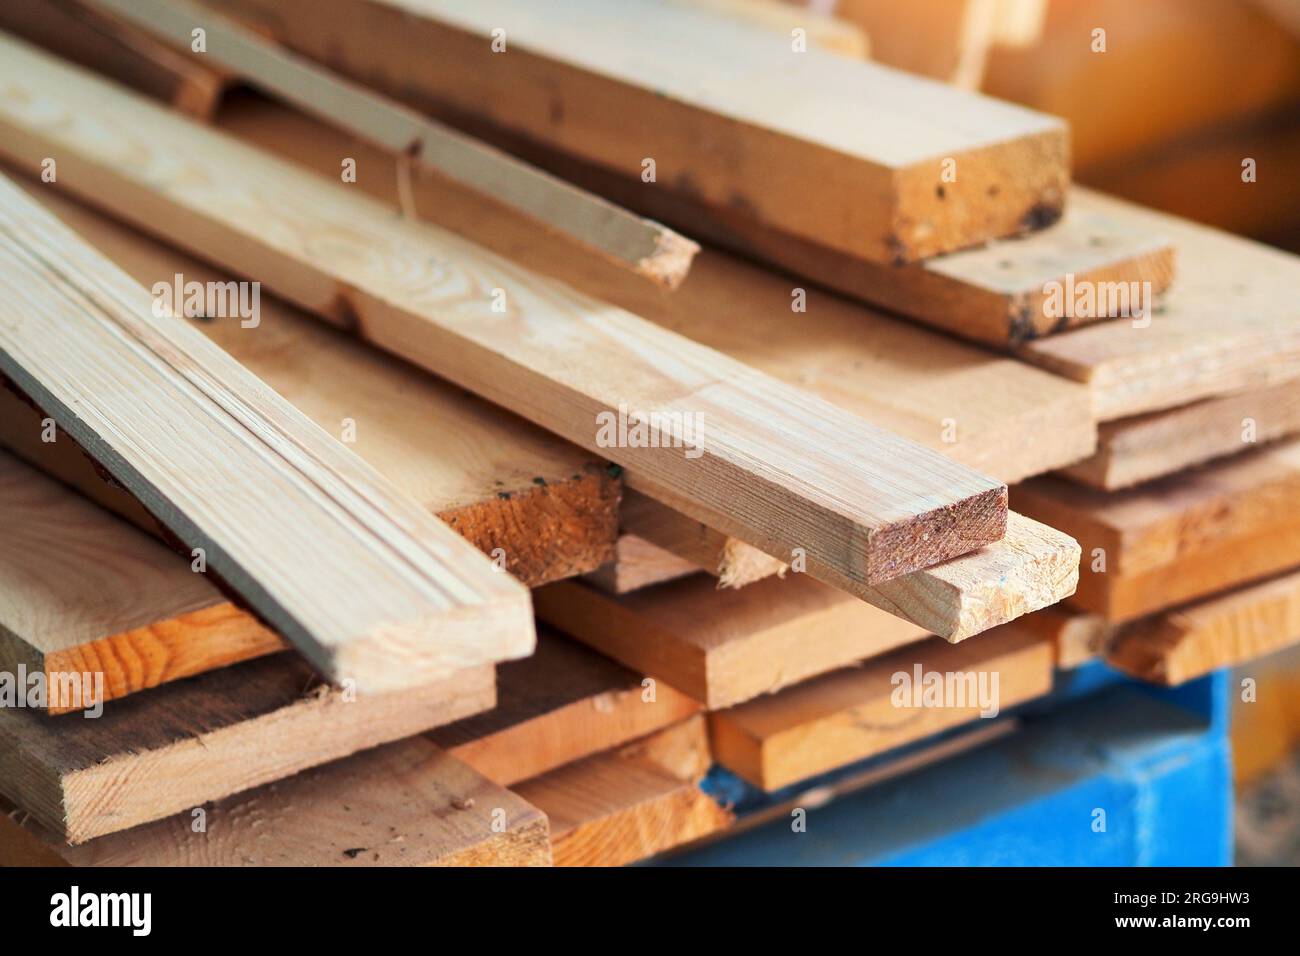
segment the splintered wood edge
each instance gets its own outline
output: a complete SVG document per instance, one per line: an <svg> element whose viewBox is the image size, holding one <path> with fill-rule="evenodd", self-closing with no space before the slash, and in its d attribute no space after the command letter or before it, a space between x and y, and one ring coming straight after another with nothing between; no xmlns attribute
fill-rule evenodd
<svg viewBox="0 0 1300 956"><path fill-rule="evenodd" d="M645 221L660 230L656 238L656 245L653 252L635 263L635 271L670 291L677 289L687 276L695 257L700 251L699 244L650 220Z"/></svg>

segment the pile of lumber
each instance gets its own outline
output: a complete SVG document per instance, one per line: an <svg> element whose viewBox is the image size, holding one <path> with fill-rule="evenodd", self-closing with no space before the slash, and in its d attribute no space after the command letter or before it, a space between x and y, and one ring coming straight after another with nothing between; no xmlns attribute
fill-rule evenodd
<svg viewBox="0 0 1300 956"><path fill-rule="evenodd" d="M17 0L0 11L0 581L0 806L0 861L65 864L622 865L726 834L737 822L719 778L773 793L909 746L908 767L953 752L952 735L1051 694L1058 670L1100 656L1140 680L1175 684L1300 639L1300 528L1290 510L1300 473L1299 259L1069 185L1067 129L1060 120L865 61L862 34L779 5L668 0L478 0ZM900 675L991 679L993 701L899 695ZM1061 307L1060 295L1123 286L1143 296L1092 308Z"/></svg>

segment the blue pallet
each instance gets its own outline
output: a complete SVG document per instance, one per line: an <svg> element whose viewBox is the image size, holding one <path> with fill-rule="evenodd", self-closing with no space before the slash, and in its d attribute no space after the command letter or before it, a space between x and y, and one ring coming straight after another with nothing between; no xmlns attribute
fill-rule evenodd
<svg viewBox="0 0 1300 956"><path fill-rule="evenodd" d="M1228 677L1221 672L1170 692L1133 685L1100 664L1067 674L1050 698L1020 711L1024 729L976 750L806 811L806 832L796 834L786 818L659 862L669 865L1227 865L1231 857L1232 776L1227 727ZM715 794L734 797L743 816L790 794L761 795L724 772L712 774L707 784ZM1094 831L1094 810L1105 810L1105 832ZM849 774L882 761L878 758L840 773Z"/></svg>

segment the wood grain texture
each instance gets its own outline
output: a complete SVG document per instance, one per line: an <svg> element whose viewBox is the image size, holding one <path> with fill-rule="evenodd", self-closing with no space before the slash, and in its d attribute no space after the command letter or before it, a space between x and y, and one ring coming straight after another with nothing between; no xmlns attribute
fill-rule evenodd
<svg viewBox="0 0 1300 956"><path fill-rule="evenodd" d="M627 269L672 290L682 282L699 247L694 242L656 223L633 215L604 200L314 64L216 12L178 0L92 0L142 29L173 43L189 44L192 29L200 25L207 31L209 47L199 59L210 59L261 89L391 152L432 168L461 185L524 211L558 234L591 247Z"/></svg>
<svg viewBox="0 0 1300 956"><path fill-rule="evenodd" d="M1102 616L1112 623L1130 620L1300 565L1300 524L1293 506L1300 492L1300 442L1291 440L1188 473L1156 480L1138 488L1106 493L1057 478L1036 479L1015 488L1016 507L1074 536L1082 547L1083 557L1078 588L1068 603Z"/></svg>
<svg viewBox="0 0 1300 956"><path fill-rule="evenodd" d="M1161 685L1177 686L1218 669L1243 664L1300 642L1300 572L1292 572L1113 629L1105 649L1106 662L1132 676Z"/></svg>
<svg viewBox="0 0 1300 956"><path fill-rule="evenodd" d="M152 297L7 180L0 187L5 216L0 247L6 307L0 319L0 372L50 415L188 548L202 548L209 569L327 675L351 679L372 689L412 686L469 666L527 654L534 642L528 592L447 527L408 499L181 319L155 315Z"/></svg>
<svg viewBox="0 0 1300 956"><path fill-rule="evenodd" d="M130 828L295 774L302 770L492 708L495 701L493 668L485 665L417 689L373 694L331 689L314 678L309 666L295 655L278 655L221 669L120 702L96 718L53 718L26 708L0 708L0 792L72 844Z"/></svg>
<svg viewBox="0 0 1300 956"><path fill-rule="evenodd" d="M190 812L70 847L32 821L23 822L24 831L72 866L546 866L552 862L546 816L507 790L498 787L422 738L413 738L364 752L204 807L206 832L195 833Z"/></svg>
<svg viewBox="0 0 1300 956"><path fill-rule="evenodd" d="M771 578L737 591L718 591L714 582L697 576L620 596L612 596L578 582L562 582L535 591L537 614L558 629L631 668L672 686L715 710L732 705L926 637L927 631L801 575L792 575L784 580Z"/></svg>
<svg viewBox="0 0 1300 956"><path fill-rule="evenodd" d="M1014 630L992 632L956 647L930 640L868 662L860 667L836 671L775 694L709 715L711 741L716 761L755 785L772 791L979 718L982 708L972 682L965 697L953 697L953 706L918 705L896 699L901 687L893 676L904 672L911 680L918 665L924 674L955 674L964 682L984 680L991 700L997 712L1046 694L1052 687L1054 649L1049 641Z"/></svg>
<svg viewBox="0 0 1300 956"><path fill-rule="evenodd" d="M0 452L0 575L0 672L16 673L19 666L45 673L50 688L58 674L102 673L101 703L145 688L284 649L284 642L252 616L228 603L214 586L170 550L10 456ZM82 701L47 698L47 710L55 714L82 708Z"/></svg>
<svg viewBox="0 0 1300 956"><path fill-rule="evenodd" d="M515 793L545 813L550 821L555 866L617 866L633 863L718 832L728 827L734 818L695 785L710 763L707 732L703 717L697 716L620 750L588 758L516 786Z"/></svg>
<svg viewBox="0 0 1300 956"><path fill-rule="evenodd" d="M698 573L699 569L694 563L685 560L634 534L621 534L616 543L614 560L583 577L588 582L612 594L624 594L652 585Z"/></svg>
<svg viewBox="0 0 1300 956"><path fill-rule="evenodd" d="M416 499L482 551L501 560L512 575L531 586L592 570L610 559L616 534L619 484L605 462L516 417L320 323L270 296L262 300L259 326L246 330L235 317L194 322L195 327L325 430L348 441L348 447L402 491ZM191 282L227 281L231 278L33 182L27 191L140 283L148 287L179 274ZM25 433L19 430L17 420L0 415L0 440L53 474L135 521L137 517L71 454L49 459L64 449L35 441L40 427L29 415Z"/></svg>
<svg viewBox="0 0 1300 956"><path fill-rule="evenodd" d="M1300 280L1300 257L1170 216L1079 189L1072 194L1134 229L1153 230L1167 237L1178 248L1179 278L1166 295L1148 327L1135 327L1133 321L1102 323L1027 343L1016 354L1033 364L1089 385L1098 417L1104 421L1179 406L1205 398L1241 390L1263 388L1300 378L1300 308L1292 291Z"/></svg>
<svg viewBox="0 0 1300 956"><path fill-rule="evenodd" d="M634 0L612 7L589 0L534 4L502 0L468 3L404 0L317 4L238 0L229 7L263 19L286 45L432 113L485 120L637 179L645 156L656 160L656 188L688 192L712 203L745 208L761 221L874 262L911 261L1014 233L1027 222L1048 223L1060 213L1068 180L1067 132L1057 120L892 70L819 51L793 52L789 37L676 5ZM942 183L942 159L955 157L961 170L956 182ZM508 53L495 56L491 51L492 29L507 30ZM434 63L424 53L432 46L442 53Z"/></svg>
<svg viewBox="0 0 1300 956"><path fill-rule="evenodd" d="M1187 467L1227 457L1300 432L1300 380L1269 387L1199 401L1182 407L1103 423L1099 429L1099 448L1094 455L1060 472L1071 479L1101 490L1116 490L1175 473Z"/></svg>
<svg viewBox="0 0 1300 956"><path fill-rule="evenodd" d="M453 756L505 787L623 744L683 720L699 710L700 704L664 683L654 685L652 700L641 676L558 633L541 628L537 651L526 659L499 666L497 673L497 703L495 709L431 731L428 737Z"/></svg>
<svg viewBox="0 0 1300 956"><path fill-rule="evenodd" d="M705 249L693 267L691 278L672 296L663 295L596 256L549 242L533 222L434 179L415 177L409 185L419 215L527 266L692 338L967 465L1009 483L1070 464L1093 452L1097 433L1085 386L830 295L807 289L807 312L792 313L792 279L715 249ZM343 156L358 160L357 187L398 210L398 172L390 158L300 114L263 101L233 98L219 116L220 126L240 138L326 176L336 177Z"/></svg>
<svg viewBox="0 0 1300 956"><path fill-rule="evenodd" d="M364 337L483 395L696 501L717 527L768 552L804 547L812 574L855 590L996 541L1005 530L1005 486L700 345L515 266L436 228L401 220L357 192L321 181L18 44L4 41L6 96L0 109L7 155L29 168L52 150L64 157L58 183L149 229L165 221L169 237L240 273L254 274L300 305L349 324ZM647 427L639 447L605 447L601 415ZM708 422L692 436L687 421Z"/></svg>

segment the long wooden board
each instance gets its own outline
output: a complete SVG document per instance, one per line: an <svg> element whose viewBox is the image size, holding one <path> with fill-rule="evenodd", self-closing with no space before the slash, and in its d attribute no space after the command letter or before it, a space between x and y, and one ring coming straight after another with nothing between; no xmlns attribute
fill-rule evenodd
<svg viewBox="0 0 1300 956"><path fill-rule="evenodd" d="M4 41L4 147L14 160L33 167L52 152L64 159L58 183L152 230L165 221L169 236L236 270L270 280L277 291L577 442L693 499L716 527L770 552L805 549L809 572L854 591L997 540L1005 530L1005 486L641 319L526 272L438 229L393 219L383 207L352 191L320 181L12 41ZM615 422L653 426L629 448ZM187 174L164 186L168 171L184 167Z"/></svg>
<svg viewBox="0 0 1300 956"><path fill-rule="evenodd" d="M501 788L419 737L377 748L201 808L205 829L197 830L195 813L187 812L125 832L110 834L78 846L66 846L56 835L0 804L0 853L8 853L11 846L28 860L39 852L47 863L59 860L73 866L387 866L549 865L552 859L546 816L506 789Z"/></svg>
<svg viewBox="0 0 1300 956"><path fill-rule="evenodd" d="M1103 616L1111 623L1127 621L1300 565L1300 520L1294 505L1300 498L1300 441L1291 440L1180 475L1167 477L1127 491L1101 492L1058 478L1035 479L1015 488L1016 507L1076 537L1084 553L1078 587L1069 604Z"/></svg>
<svg viewBox="0 0 1300 956"><path fill-rule="evenodd" d="M933 641L905 648L855 668L836 671L791 688L709 715L710 735L716 761L762 789L775 790L983 717L993 717L1009 708L1046 694L1052 687L1054 650L1050 642L1014 629L990 632L955 648ZM921 681L933 673L948 681L931 701Z"/></svg>
<svg viewBox="0 0 1300 956"><path fill-rule="evenodd" d="M1055 219L1064 204L1068 173L1066 131L1058 120L865 62L813 50L795 51L789 38L677 5L634 0L611 6L591 0L570 0L542 5L503 0L467 3L408 0L310 3L239 0L228 7L261 18L278 40L345 73L404 97L425 111L484 120L638 179L647 158L655 163L654 188L688 192L716 204L744 208L759 220L873 262L905 262L972 245ZM493 53L494 30L505 30L506 53ZM944 177L945 159L955 161L957 176Z"/></svg>
<svg viewBox="0 0 1300 956"><path fill-rule="evenodd" d="M262 300L259 326L246 330L235 317L195 321L195 327L320 426L336 436L398 488L417 500L529 587L592 570L610 559L616 534L620 483L603 460L307 316L269 295ZM188 282L227 281L231 278L47 188L25 183L30 194L146 288L181 274ZM43 443L39 416L0 415L0 441L106 506L138 522L141 513L124 493L114 493L65 442Z"/></svg>
<svg viewBox="0 0 1300 956"><path fill-rule="evenodd" d="M1175 473L1187 467L1230 456L1300 432L1300 380L1201 401L1182 407L1103 423L1099 430L1099 448L1094 455L1060 472L1084 484L1104 490L1116 490Z"/></svg>
<svg viewBox="0 0 1300 956"><path fill-rule="evenodd" d="M803 576L793 575L784 580L768 579L737 591L718 591L713 581L697 577L669 583L618 597L577 582L561 582L535 591L537 614L556 628L629 667L668 684L698 700L711 710L729 706L927 637L927 631Z"/></svg>
<svg viewBox="0 0 1300 956"><path fill-rule="evenodd" d="M616 543L614 559L595 571L585 575L584 579L612 594L624 594L655 584L699 573L698 565L685 560L634 534L621 534Z"/></svg>
<svg viewBox="0 0 1300 956"><path fill-rule="evenodd" d="M0 316L0 371L59 424L189 549L201 549L207 567L328 676L374 689L417 685L466 667L527 654L534 644L528 592L442 523L408 499L181 319L155 315L152 297L8 181L1 183L0 269L6 306Z"/></svg>
<svg viewBox="0 0 1300 956"><path fill-rule="evenodd" d="M91 0L144 30L183 46L190 42L191 31L200 25L206 32L208 47L200 59L210 59L275 96L412 162L427 165L458 183L521 210L572 241L583 243L628 269L669 289L676 288L684 279L699 245L661 225L631 214L609 202L335 74L281 48L250 29L215 12L180 0Z"/></svg>
<svg viewBox="0 0 1300 956"><path fill-rule="evenodd" d="M493 668L486 664L420 688L373 694L334 690L314 679L310 668L297 655L278 655L214 671L119 702L92 720L73 716L54 718L25 707L0 707L0 793L33 814L42 824L73 844L146 823L261 785L377 745L397 740L493 707L495 700Z"/></svg>
<svg viewBox="0 0 1300 956"><path fill-rule="evenodd" d="M732 823L733 815L702 792L696 784L710 764L708 737L704 717L697 716L617 751L584 759L514 787L516 794L545 813L550 821L553 857L555 866L617 866L633 863L722 831Z"/></svg>
<svg viewBox="0 0 1300 956"><path fill-rule="evenodd" d="M1183 405L1208 397L1300 379L1300 306L1293 292L1300 279L1300 257L1180 219L1076 188L1072 194L1115 220L1165 235L1178 248L1178 277L1146 328L1129 321L1101 323L1030 342L1016 352L1020 357L1036 365L1088 385L1098 418L1109 420Z"/></svg>
<svg viewBox="0 0 1300 956"><path fill-rule="evenodd" d="M556 632L540 627L537 651L529 658L501 665L497 672L497 704L493 710L432 730L428 737L452 755L502 786L509 786L663 729L696 713L700 704L661 681L649 686L642 676Z"/></svg>

